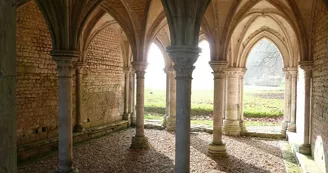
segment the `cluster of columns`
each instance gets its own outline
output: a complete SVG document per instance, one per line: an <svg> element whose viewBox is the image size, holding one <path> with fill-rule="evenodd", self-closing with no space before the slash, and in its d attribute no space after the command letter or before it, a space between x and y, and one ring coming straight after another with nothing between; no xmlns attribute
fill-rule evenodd
<svg viewBox="0 0 328 173"><path fill-rule="evenodd" d="M298 72L297 68L284 68L285 76L285 91L284 98L285 102L284 109L284 115L283 119L282 126L281 134L285 136L286 135L286 131L292 132L296 132L296 104L297 84L297 72Z"/></svg>
<svg viewBox="0 0 328 173"><path fill-rule="evenodd" d="M166 103L166 113L164 123L165 121L165 126L167 131L175 131L176 125L176 89L175 72L173 68L174 67L169 66L164 69L164 71L166 74L166 79L167 77L166 84L167 85L166 90L167 95L166 98L167 102Z"/></svg>
<svg viewBox="0 0 328 173"><path fill-rule="evenodd" d="M225 91L225 97L224 102L226 102L225 109L225 117L223 121L223 134L225 135L229 135L238 136L247 132L247 130L244 123L243 104L243 95L244 75L247 69L243 68L234 68L230 67L223 70L226 75L225 82L226 80ZM215 87L214 90L216 89Z"/></svg>

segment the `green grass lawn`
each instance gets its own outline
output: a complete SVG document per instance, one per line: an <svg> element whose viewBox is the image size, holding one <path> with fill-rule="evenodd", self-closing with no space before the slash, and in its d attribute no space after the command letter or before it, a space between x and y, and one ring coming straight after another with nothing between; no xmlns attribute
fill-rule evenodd
<svg viewBox="0 0 328 173"><path fill-rule="evenodd" d="M283 97L284 91L280 87L276 90L266 90L244 89L244 113L245 117L281 117L283 114L283 107L284 102ZM213 108L213 90L196 90L192 92L191 115L194 116L206 116L212 114ZM145 89L145 112L147 113L164 115L165 113L166 97L165 90Z"/></svg>

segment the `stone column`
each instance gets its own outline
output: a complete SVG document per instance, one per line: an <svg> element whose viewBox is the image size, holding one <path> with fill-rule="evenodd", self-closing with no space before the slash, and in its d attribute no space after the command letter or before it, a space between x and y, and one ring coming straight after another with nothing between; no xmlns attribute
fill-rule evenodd
<svg viewBox="0 0 328 173"><path fill-rule="evenodd" d="M131 126L135 126L136 125L136 121L135 106L135 73L134 69L131 69L130 75L129 86L129 108L130 120Z"/></svg>
<svg viewBox="0 0 328 173"><path fill-rule="evenodd" d="M145 71L147 67L147 62L141 61L134 61L133 64L133 68L135 69L137 76L137 97L136 116L136 134L132 139L131 149L149 149L149 145L148 140L144 133L144 89Z"/></svg>
<svg viewBox="0 0 328 173"><path fill-rule="evenodd" d="M286 136L287 126L288 128L288 123L290 122L291 100L291 91L290 93L291 85L290 87L291 82L291 78L289 73L287 69L284 68L283 70L285 73L285 85L284 102L284 115L282 125L281 134L284 136Z"/></svg>
<svg viewBox="0 0 328 173"><path fill-rule="evenodd" d="M226 118L223 122L223 134L228 135L235 135L239 136L241 131L240 125L239 112L240 111L239 107L240 107L239 97L240 73L241 73L240 69L236 68L228 68L224 71L226 72L226 76L227 86L226 84L227 90L227 95L226 114Z"/></svg>
<svg viewBox="0 0 328 173"><path fill-rule="evenodd" d="M240 88L240 122L241 134L245 134L247 131L244 120L244 102L243 98L244 94L244 76L246 72L246 68L242 68L241 70L240 77L240 86L239 84Z"/></svg>
<svg viewBox="0 0 328 173"><path fill-rule="evenodd" d="M65 173L78 172L76 168L73 167L73 155L72 124L72 75L74 68L74 63L78 60L79 56L80 56L78 52L71 51L65 50L54 50L50 52L57 64L58 76L59 92L59 111L58 134L59 143L58 152L59 156L58 161L59 163L56 172L61 173Z"/></svg>
<svg viewBox="0 0 328 173"><path fill-rule="evenodd" d="M291 81L291 106L290 121L288 125L288 131L291 132L296 132L296 103L297 85L297 68L292 68L288 69L288 71L290 73Z"/></svg>
<svg viewBox="0 0 328 173"><path fill-rule="evenodd" d="M301 76L304 77L305 94L304 101L304 139L303 143L299 148L299 152L301 153L310 155L311 154L310 139L310 125L311 105L311 100L312 80L312 76L313 62L311 61L301 61L300 64L300 68L301 68L304 75Z"/></svg>
<svg viewBox="0 0 328 173"><path fill-rule="evenodd" d="M201 49L197 47L179 46L174 47L172 46L167 48L167 51L172 59L174 63L174 68L176 72L176 134L176 153L175 157L176 165L176 172L182 173L185 172L189 172L190 158L190 124L191 98L191 91L192 73L195 67L193 65L196 61L198 57Z"/></svg>
<svg viewBox="0 0 328 173"><path fill-rule="evenodd" d="M224 108L225 86L225 75L224 70L227 66L227 62L217 61L212 61L211 60L210 65L213 70L214 78L214 90L213 117L213 138L212 142L209 146L208 149L208 153L212 156L224 156L227 154L225 145L222 140L222 122L224 114Z"/></svg>
<svg viewBox="0 0 328 173"><path fill-rule="evenodd" d="M0 3L0 47L0 173L17 173L17 158L16 135L16 78L16 7L13 0L1 0Z"/></svg>
<svg viewBox="0 0 328 173"><path fill-rule="evenodd" d="M82 82L82 74L84 66L84 64L83 62L79 62L75 64L76 80L76 123L73 129L74 132L82 132L84 129L83 125L83 121L81 113L81 102L82 104L81 98L82 92L81 94Z"/></svg>
<svg viewBox="0 0 328 173"><path fill-rule="evenodd" d="M129 89L130 77L130 68L126 67L123 69L124 73L125 84L124 87L124 107L123 120L125 120L130 121L131 119L129 109L129 96L130 98L129 94L130 88ZM129 124L131 124L130 122Z"/></svg>
<svg viewBox="0 0 328 173"><path fill-rule="evenodd" d="M176 89L175 72L173 68L174 67L169 67L166 69L166 73L168 78L167 83L168 81L168 86L167 90L168 94L168 100L167 104L168 110L167 108L166 125L166 130L169 131L175 131L176 125Z"/></svg>

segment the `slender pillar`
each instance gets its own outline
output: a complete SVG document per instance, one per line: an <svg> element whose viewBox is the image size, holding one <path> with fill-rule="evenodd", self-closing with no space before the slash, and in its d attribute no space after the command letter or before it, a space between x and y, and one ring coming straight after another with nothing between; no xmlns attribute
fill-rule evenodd
<svg viewBox="0 0 328 173"><path fill-rule="evenodd" d="M123 69L124 73L125 84L124 91L124 107L123 120L127 120L130 121L131 119L129 109L129 96L130 98L129 94L130 88L129 89L130 79L130 68L126 67ZM131 124L130 122L129 124Z"/></svg>
<svg viewBox="0 0 328 173"><path fill-rule="evenodd" d="M208 151L209 154L213 156L224 156L227 154L225 145L222 140L222 122L224 114L224 110L225 84L225 75L224 71L227 66L227 62L217 61L218 62L213 61L209 63L211 64L210 65L213 70L214 80L214 94L213 115L213 139L211 144L209 144Z"/></svg>
<svg viewBox="0 0 328 173"><path fill-rule="evenodd" d="M130 120L131 126L135 126L136 125L136 121L135 106L135 70L133 69L132 68L130 72L129 89L129 105L130 103L129 108Z"/></svg>
<svg viewBox="0 0 328 173"><path fill-rule="evenodd" d="M281 134L284 136L286 136L287 126L288 128L288 123L290 122L291 100L291 91L291 78L289 73L287 69L284 68L283 70L285 73L285 85L284 102L284 113L282 125Z"/></svg>
<svg viewBox="0 0 328 173"><path fill-rule="evenodd" d="M227 90L227 95L226 114L226 118L223 122L223 134L228 135L235 135L239 136L241 131L240 122L240 118L239 114L240 108L239 96L240 92L239 88L240 84L240 74L241 72L239 68L227 68L225 72L226 73L226 77L227 85L226 84Z"/></svg>
<svg viewBox="0 0 328 173"><path fill-rule="evenodd" d="M168 81L168 86L167 90L168 94L167 110L166 123L166 130L169 131L175 131L176 125L176 89L175 72L173 68L174 67L168 67L166 70L167 76L168 78L167 83Z"/></svg>
<svg viewBox="0 0 328 173"><path fill-rule="evenodd" d="M137 97L136 116L136 134L132 139L131 149L149 149L149 145L148 140L144 133L144 89L145 71L147 67L147 62L141 61L136 61L134 62L133 63L133 68L135 69L137 76Z"/></svg>
<svg viewBox="0 0 328 173"><path fill-rule="evenodd" d="M16 122L16 85L16 7L14 4L14 0L1 0L0 3L0 173L17 173L17 158L16 135L16 131L17 127Z"/></svg>
<svg viewBox="0 0 328 173"><path fill-rule="evenodd" d="M305 95L304 100L304 139L303 143L299 148L299 152L301 153L310 155L311 154L310 139L310 126L311 106L311 100L312 80L312 76L313 62L311 61L301 61L300 63L300 67L303 74L300 76L304 77Z"/></svg>
<svg viewBox="0 0 328 173"><path fill-rule="evenodd" d="M59 120L58 124L59 142L58 152L59 156L58 161L59 163L56 172L61 173L65 173L78 172L78 170L73 167L73 154L72 125L72 74L74 69L74 65L78 58L80 56L78 52L63 50L54 50L50 52L57 64L58 75L59 91Z"/></svg>
<svg viewBox="0 0 328 173"><path fill-rule="evenodd" d="M176 153L175 157L176 161L176 172L182 173L189 172L190 160L190 122L191 100L191 91L192 73L195 67L193 65L196 61L198 57L200 52L200 48L196 47L180 46L174 47L172 46L167 48L167 51L172 59L174 63L174 68L176 72L176 134Z"/></svg>
<svg viewBox="0 0 328 173"><path fill-rule="evenodd" d="M81 113L81 108L82 100L81 102L82 88L82 74L84 66L84 64L83 62L79 62L75 64L76 80L76 123L73 130L75 132L81 132L84 130L83 123L83 119Z"/></svg>
<svg viewBox="0 0 328 173"><path fill-rule="evenodd" d="M240 77L240 122L241 134L245 134L247 131L244 120L244 96L243 98L244 94L244 76L246 72L246 68L242 68L241 70Z"/></svg>
<svg viewBox="0 0 328 173"><path fill-rule="evenodd" d="M168 70L169 67L166 67L163 69L165 74L166 74L166 90L165 88L166 96L166 105L165 114L163 119L163 123L162 126L166 128L166 121L168 120L166 120L169 115L170 108L169 101L170 103L169 92L169 83L170 77L167 70Z"/></svg>
<svg viewBox="0 0 328 173"><path fill-rule="evenodd" d="M291 132L296 132L296 102L297 84L297 68L292 68L288 69L288 71L290 73L291 81L291 106L290 121L288 125L288 131Z"/></svg>

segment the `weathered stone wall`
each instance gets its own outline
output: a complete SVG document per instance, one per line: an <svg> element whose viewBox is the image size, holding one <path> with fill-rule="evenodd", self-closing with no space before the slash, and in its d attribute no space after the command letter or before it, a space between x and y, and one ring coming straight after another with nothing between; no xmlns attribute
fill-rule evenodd
<svg viewBox="0 0 328 173"><path fill-rule="evenodd" d="M319 166L321 170L328 170L328 105L328 11L322 0L318 0L317 5L315 11L313 33L313 49L314 69L313 78L312 113L313 119L312 134L312 153L316 162Z"/></svg>
<svg viewBox="0 0 328 173"><path fill-rule="evenodd" d="M103 29L94 36L85 53L86 57L86 66L83 71L82 84L82 117L84 121L84 125L87 127L91 127L120 120L122 120L122 115L124 111L124 83L123 62L120 45L120 33L113 24Z"/></svg>
<svg viewBox="0 0 328 173"><path fill-rule="evenodd" d="M18 145L37 141L57 136L58 104L58 90L56 64L52 59L49 52L52 48L51 37L44 19L35 2L31 1L19 7L18 7L16 15L16 37L17 43L16 47L17 57L17 84L16 88L17 120L17 129Z"/></svg>

